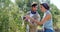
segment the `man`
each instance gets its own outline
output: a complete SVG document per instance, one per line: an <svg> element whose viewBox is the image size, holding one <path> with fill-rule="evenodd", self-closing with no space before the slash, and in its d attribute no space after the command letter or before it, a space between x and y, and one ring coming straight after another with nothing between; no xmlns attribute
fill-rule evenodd
<svg viewBox="0 0 60 32"><path fill-rule="evenodd" d="M40 16L38 12L37 11L37 3L35 2L33 2L31 6L31 10L29 12L28 11L26 15L28 15L33 18L40 21ZM30 20L29 22L28 20L29 24L30 25L27 25L27 31L29 32L37 32L37 24ZM28 27L29 27L29 28L28 28ZM28 30L29 29L29 31Z"/></svg>

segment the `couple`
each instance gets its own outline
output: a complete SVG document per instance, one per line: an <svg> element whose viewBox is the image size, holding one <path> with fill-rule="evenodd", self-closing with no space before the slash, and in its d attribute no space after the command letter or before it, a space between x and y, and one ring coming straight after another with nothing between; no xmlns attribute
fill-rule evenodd
<svg viewBox="0 0 60 32"><path fill-rule="evenodd" d="M50 10L49 12L50 6L49 8L48 4L44 3L40 4L40 9L43 14L44 12L44 15L42 19L40 21L40 16L38 12L36 11L37 9L37 3L35 2L33 2L31 6L32 10L31 8L31 11L28 12L25 20L30 20L27 22L31 23L29 25L29 32L37 32L37 25L43 25L43 32L54 32L53 27L52 16Z"/></svg>

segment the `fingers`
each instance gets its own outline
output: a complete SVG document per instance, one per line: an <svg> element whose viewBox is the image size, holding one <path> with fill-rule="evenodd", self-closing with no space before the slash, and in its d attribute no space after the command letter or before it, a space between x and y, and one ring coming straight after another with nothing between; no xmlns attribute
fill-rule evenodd
<svg viewBox="0 0 60 32"><path fill-rule="evenodd" d="M28 19L30 19L30 16L28 15L25 17Z"/></svg>

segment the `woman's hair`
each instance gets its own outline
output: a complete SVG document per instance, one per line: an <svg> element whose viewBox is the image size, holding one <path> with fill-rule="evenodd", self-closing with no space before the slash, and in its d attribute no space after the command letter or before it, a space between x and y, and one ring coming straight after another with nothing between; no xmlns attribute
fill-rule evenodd
<svg viewBox="0 0 60 32"><path fill-rule="evenodd" d="M46 3L41 3L43 4L39 4L42 5L45 9L49 10L50 8L48 4Z"/></svg>

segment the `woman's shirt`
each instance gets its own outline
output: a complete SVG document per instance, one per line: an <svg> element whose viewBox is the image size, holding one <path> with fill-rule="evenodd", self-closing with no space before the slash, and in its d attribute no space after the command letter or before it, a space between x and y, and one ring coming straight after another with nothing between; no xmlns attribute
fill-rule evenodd
<svg viewBox="0 0 60 32"><path fill-rule="evenodd" d="M53 27L52 16L49 10L48 10L44 13L43 20L45 18L47 14L50 14L51 16L51 18L44 23L43 26L44 28L53 30Z"/></svg>

